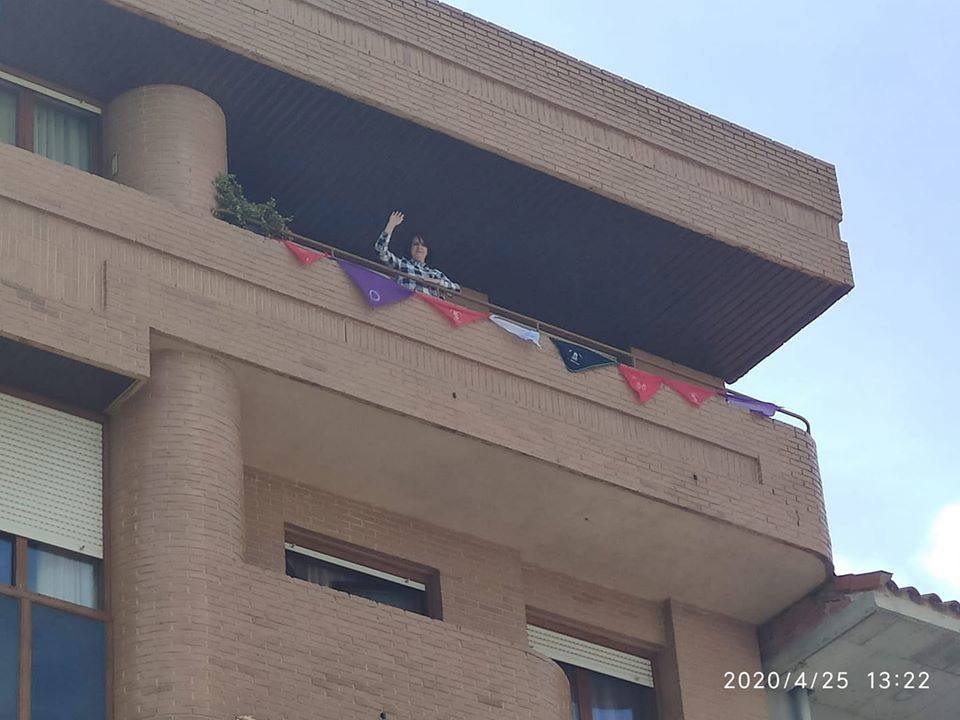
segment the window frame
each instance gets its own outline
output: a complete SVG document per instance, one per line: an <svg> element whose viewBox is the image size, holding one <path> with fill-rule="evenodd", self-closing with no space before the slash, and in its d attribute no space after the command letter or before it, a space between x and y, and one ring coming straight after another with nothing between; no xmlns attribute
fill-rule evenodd
<svg viewBox="0 0 960 720"><path fill-rule="evenodd" d="M550 612L528 607L526 623L531 625L646 659L651 665L657 720L663 718L664 698L664 679L661 671L664 649L659 646L639 641L595 627L577 624ZM570 662L563 663L572 670L576 681L576 694L579 710L579 720L593 720L590 686L588 673L599 672L577 666Z"/></svg>
<svg viewBox="0 0 960 720"><path fill-rule="evenodd" d="M69 111L89 116L91 122L91 136L90 145L91 167L87 172L101 176L102 121L102 108L99 103L74 91L55 87L46 82L20 72L15 72L10 68L0 64L0 89L11 91L16 95L16 119L15 146L34 153L34 117L36 102L38 98L45 102L64 107Z"/></svg>
<svg viewBox="0 0 960 720"><path fill-rule="evenodd" d="M29 538L6 532L1 534L13 540L12 585L0 584L0 594L16 599L19 603L19 663L18 720L31 720L32 640L32 608L36 604L102 622L104 627L104 692L106 712L105 720L113 720L112 692L113 688L113 632L111 602L110 562L109 558L110 522L109 506L110 490L108 461L109 419L106 415L79 408L12 387L0 384L0 392L30 402L100 423L102 427L102 477L103 557L100 561L99 588L100 608L96 609L37 593L29 589L29 567L28 552Z"/></svg>
<svg viewBox="0 0 960 720"><path fill-rule="evenodd" d="M349 542L321 534L287 523L284 526L284 550L288 543L353 564L365 567L378 572L414 582L424 586L426 614L422 616L438 620L443 619L439 571L434 568L363 547Z"/></svg>

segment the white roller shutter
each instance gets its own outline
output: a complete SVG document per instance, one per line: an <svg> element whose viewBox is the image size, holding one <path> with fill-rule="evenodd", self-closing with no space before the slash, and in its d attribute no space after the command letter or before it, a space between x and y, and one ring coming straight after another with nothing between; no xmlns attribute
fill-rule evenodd
<svg viewBox="0 0 960 720"><path fill-rule="evenodd" d="M590 670L620 679L649 687L654 687L653 673L651 662L647 659L532 625L527 626L529 644L532 649L554 660Z"/></svg>
<svg viewBox="0 0 960 720"><path fill-rule="evenodd" d="M102 558L102 427L99 423L0 393L0 531L18 535L97 558Z"/></svg>

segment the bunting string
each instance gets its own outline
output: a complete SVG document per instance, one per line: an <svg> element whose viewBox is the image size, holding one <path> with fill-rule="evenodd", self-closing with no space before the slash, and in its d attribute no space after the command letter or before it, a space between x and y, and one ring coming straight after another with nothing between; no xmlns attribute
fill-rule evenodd
<svg viewBox="0 0 960 720"><path fill-rule="evenodd" d="M584 347L574 343L556 338L551 336L551 340L557 349L563 363L567 370L573 373L614 364L616 361L589 348Z"/></svg>
<svg viewBox="0 0 960 720"><path fill-rule="evenodd" d="M402 287L391 278L346 260L336 259L343 271L359 290L370 307L381 307L401 301L413 294L412 290Z"/></svg>
<svg viewBox="0 0 960 720"><path fill-rule="evenodd" d="M531 343L542 349L540 343L541 333L536 330L514 322L495 314L490 314L489 319L504 330L523 340Z"/></svg>
<svg viewBox="0 0 960 720"><path fill-rule="evenodd" d="M728 404L747 410L755 415L770 418L783 408L773 403L762 401L733 391L722 391L673 378L652 374L622 363L591 348L557 337L549 336L567 372L576 373L616 364L622 378L640 404L646 403L655 397L663 386L667 386L692 407L698 408L713 397L720 397ZM334 258L342 270L373 309L401 302L414 294L429 305L455 328L487 319L514 336L541 349L541 332L498 315L469 309L444 299L413 291L399 285L393 278L340 258ZM321 259L330 258L330 254L309 249L290 240L280 240L301 266L308 266Z"/></svg>
<svg viewBox="0 0 960 720"><path fill-rule="evenodd" d="M279 240L287 248L300 264L307 266L320 259L330 257L327 253L320 252L309 249L289 240Z"/></svg>
<svg viewBox="0 0 960 720"><path fill-rule="evenodd" d="M417 297L430 305L449 321L455 328L475 321L487 319L489 314L472 310L442 299L422 293L416 293Z"/></svg>

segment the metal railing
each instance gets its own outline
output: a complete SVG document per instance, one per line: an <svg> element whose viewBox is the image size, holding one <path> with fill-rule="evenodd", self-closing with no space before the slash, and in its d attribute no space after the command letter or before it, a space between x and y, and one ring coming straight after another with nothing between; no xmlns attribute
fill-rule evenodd
<svg viewBox="0 0 960 720"><path fill-rule="evenodd" d="M585 346L631 367L636 367L637 357L630 351L603 343L507 308L502 307L484 300L472 298L453 291L436 288L445 299L456 296L468 304L484 308L493 313L527 325L538 331ZM406 278L423 285L423 278L402 272L372 260L314 240L290 231L289 239L306 248L326 253L332 257L342 259L394 278ZM788 409L777 406L777 412L796 419L803 423L807 433L811 434L811 425L805 417ZM747 400L755 399L733 390L723 389L727 394Z"/></svg>

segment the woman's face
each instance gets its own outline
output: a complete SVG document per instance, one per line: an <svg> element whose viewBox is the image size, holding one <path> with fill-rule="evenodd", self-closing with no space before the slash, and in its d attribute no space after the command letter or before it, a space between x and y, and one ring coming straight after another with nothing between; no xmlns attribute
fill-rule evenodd
<svg viewBox="0 0 960 720"><path fill-rule="evenodd" d="M421 242L412 243L410 251L412 259L420 263L424 263L428 253L428 249L426 245Z"/></svg>

